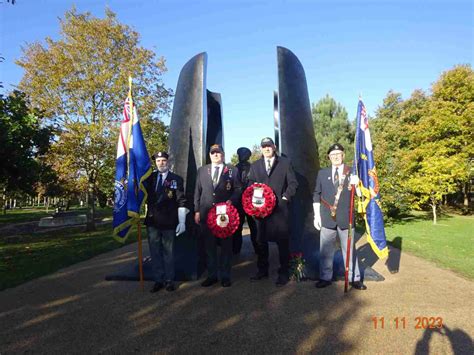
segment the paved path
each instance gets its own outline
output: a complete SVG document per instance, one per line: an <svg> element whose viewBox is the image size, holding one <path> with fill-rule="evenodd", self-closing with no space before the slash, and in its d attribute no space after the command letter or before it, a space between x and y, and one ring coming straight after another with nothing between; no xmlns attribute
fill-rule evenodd
<svg viewBox="0 0 474 355"><path fill-rule="evenodd" d="M276 276L276 249L271 249L273 279L250 284L248 277L255 271L255 263L248 249L250 244L246 240L247 253L233 267L233 287L225 289L217 285L208 289L201 288L198 281L182 283L177 291L170 293L164 291L154 294L147 292L153 283L145 283L146 291L141 293L138 282L104 282L104 276L128 263L135 263L136 245L129 245L14 288L0 292L0 354L31 352L40 353L200 353L204 354L347 353L384 354L473 354L472 337L474 333L473 305L474 283L419 258L403 253L400 259L400 273L389 273L383 261L378 261L373 267L387 279L383 282L369 282L367 292L352 290L347 294L343 294L343 281L322 290L315 289L313 282L292 283L282 288L276 288L273 283ZM443 329L416 329L416 317L442 317ZM373 317L379 318L378 329L374 329ZM397 330L394 320L397 316L400 320ZM384 317L384 330L380 327ZM402 316L406 325L403 329Z"/></svg>

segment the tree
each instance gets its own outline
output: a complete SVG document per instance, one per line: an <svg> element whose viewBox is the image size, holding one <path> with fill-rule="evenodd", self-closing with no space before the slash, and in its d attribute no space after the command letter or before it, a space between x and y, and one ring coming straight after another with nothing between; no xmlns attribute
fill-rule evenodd
<svg viewBox="0 0 474 355"><path fill-rule="evenodd" d="M406 187L411 190L413 203L416 207L423 203L429 203L433 213L433 221L436 225L437 215L437 208L443 197L459 190L459 186L464 186L466 208L468 205L468 195L470 179L470 163L474 155L474 129L473 125L474 113L474 74L470 66L460 65L442 74L439 80L432 85L432 95L425 113L413 128L411 136L412 144L412 151L406 165L407 171Z"/></svg>
<svg viewBox="0 0 474 355"><path fill-rule="evenodd" d="M2 163L0 166L0 186L3 192L3 204L4 208L7 195L19 192L30 194L33 192L33 187L40 179L40 175L42 167L38 158L46 153L49 147L52 131L50 127L42 126L40 122L42 118L41 112L35 109L29 109L25 94L19 91L15 91L6 97L0 97L0 156L2 156Z"/></svg>
<svg viewBox="0 0 474 355"><path fill-rule="evenodd" d="M114 13L107 9L103 19L95 18L89 13L78 14L74 8L66 13L60 21L61 31L58 41L46 37L46 44L37 43L29 44L23 51L23 57L16 62L26 71L19 85L29 96L33 105L44 110L46 117L58 127L58 140L51 152L59 159L64 170L73 172L87 180L87 189L89 206L88 223L89 230L94 228L94 209L95 193L99 188L98 184L106 184L103 176L107 175L107 181L111 186L116 142L123 104L128 88L128 75L132 76L134 80L133 91L145 136L159 140L148 142L153 146L159 147L165 145L166 133L160 117L169 111L171 91L165 88L161 78L166 69L164 58L156 59L155 53L139 45L139 34L128 26L118 22Z"/></svg>
<svg viewBox="0 0 474 355"><path fill-rule="evenodd" d="M355 133L354 128L348 120L348 115L345 108L328 95L327 95L316 103L312 105L312 113L315 136L319 149L319 160L322 168L330 165L327 155L327 149L333 144L337 142L343 145L345 149L346 161L352 161L354 154L353 146Z"/></svg>
<svg viewBox="0 0 474 355"><path fill-rule="evenodd" d="M449 149L448 156L456 155L460 160L462 170L456 177L456 181L461 187L464 197L464 205L466 209L469 207L469 199L470 183L472 178L471 165L474 158L474 73L470 65L458 65L442 74L439 80L432 85L432 97L429 114L423 122L423 129L426 129L425 136L431 139L439 139L443 141L443 146Z"/></svg>
<svg viewBox="0 0 474 355"><path fill-rule="evenodd" d="M412 207L409 192L404 183L410 174L407 169L411 157L413 128L425 113L428 98L422 90L415 90L409 100L403 101L400 93L389 91L381 106L377 109L375 117L371 122L374 155L377 167L382 197L382 206L385 213L388 217L395 217L400 213L408 210Z"/></svg>

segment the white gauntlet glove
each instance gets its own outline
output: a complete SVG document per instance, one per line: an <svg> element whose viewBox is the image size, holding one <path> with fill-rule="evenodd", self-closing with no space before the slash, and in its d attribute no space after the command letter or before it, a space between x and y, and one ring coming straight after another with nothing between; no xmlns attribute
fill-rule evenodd
<svg viewBox="0 0 474 355"><path fill-rule="evenodd" d="M185 223L186 215L189 211L187 208L183 207L179 207L178 210L178 216L179 224L177 225L176 232L176 236L178 236L186 231L186 227Z"/></svg>
<svg viewBox="0 0 474 355"><path fill-rule="evenodd" d="M313 203L314 219L314 227L318 230L322 229L321 228L321 220L320 207L320 203Z"/></svg>
<svg viewBox="0 0 474 355"><path fill-rule="evenodd" d="M357 175L350 175L350 179L349 183L352 185L354 185L358 186L359 184L359 179Z"/></svg>
<svg viewBox="0 0 474 355"><path fill-rule="evenodd" d="M358 176L356 175L351 175L350 178L349 184L355 186L356 190L355 191L357 195L357 196L361 197L362 195L361 191L359 187L359 185L360 181Z"/></svg>

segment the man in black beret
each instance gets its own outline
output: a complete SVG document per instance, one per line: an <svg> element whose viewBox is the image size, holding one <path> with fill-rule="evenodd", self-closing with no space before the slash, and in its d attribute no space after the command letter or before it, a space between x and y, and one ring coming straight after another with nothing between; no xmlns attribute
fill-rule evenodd
<svg viewBox="0 0 474 355"><path fill-rule="evenodd" d="M341 144L335 143L328 148L328 157L331 162L331 167L319 171L317 177L316 184L313 196L314 224L315 228L320 231L320 280L314 285L318 288L323 288L330 285L333 277L333 261L336 244L336 237L339 237L343 256L344 264L346 261L346 253L349 223L350 195L350 185L357 185L358 181L357 176L351 176L350 171L350 167L344 164L344 149ZM353 243L353 238L350 253L352 259L349 265L349 278L353 287L359 290L364 290L367 288L361 281L357 257L354 252Z"/></svg>
<svg viewBox="0 0 474 355"><path fill-rule="evenodd" d="M150 292L156 292L165 287L167 291L175 291L174 279L175 275L173 253L175 237L185 232L185 218L189 210L185 207L186 203L184 192L183 179L169 170L168 161L168 153L160 151L152 156L157 168L144 183L148 195L147 200L147 212L145 223L147 231L154 281L156 282Z"/></svg>
<svg viewBox="0 0 474 355"><path fill-rule="evenodd" d="M235 233L232 238L233 238L233 250L234 254L239 254L241 249L242 243L242 233L243 225L246 219L250 230L251 240L255 253L257 249L256 244L256 236L257 230L256 223L252 216L247 215L243 209L241 202L238 207L239 211L240 221L239 229ZM239 162L236 166L238 169L238 173L239 179L242 185L242 193L249 185L248 176L250 169L251 164L250 164L249 160L252 154L251 150L245 147L240 147L237 151Z"/></svg>
<svg viewBox="0 0 474 355"><path fill-rule="evenodd" d="M194 197L195 223L200 225L201 229L201 235L204 239L207 258L208 277L201 284L202 287L208 287L218 282L218 276L219 264L221 265L220 269L221 287L231 287L232 238L231 237L220 239L214 236L207 225L207 216L210 209L217 203L230 201L234 207L239 205L241 194L241 186L238 176L237 170L234 166L224 163L225 155L222 146L218 144L214 144L210 148L209 154L211 163L203 166L199 168L197 173L195 193ZM220 261L217 252L217 246L220 244L221 250Z"/></svg>
<svg viewBox="0 0 474 355"><path fill-rule="evenodd" d="M258 271L250 280L257 281L268 277L269 263L269 250L268 241L274 242L278 245L280 265L278 272L279 276L276 282L276 286L283 286L287 284L289 280L289 204L296 191L298 184L289 159L276 155L276 146L271 138L267 137L262 139L261 144L262 157L251 165L249 176L249 184L256 183L263 183L269 186L273 191L276 197L276 205L272 213L263 219L257 218L257 263Z"/></svg>

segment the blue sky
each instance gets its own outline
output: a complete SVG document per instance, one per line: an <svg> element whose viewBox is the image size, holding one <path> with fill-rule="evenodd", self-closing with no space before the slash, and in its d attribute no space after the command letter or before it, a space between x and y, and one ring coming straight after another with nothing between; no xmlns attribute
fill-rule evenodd
<svg viewBox="0 0 474 355"><path fill-rule="evenodd" d="M318 1L245 0L231 1L111 0L107 1L91 0L18 0L14 6L2 0L0 6L0 53L6 59L0 66L0 78L8 91L21 80L22 72L13 62L21 56L21 46L36 41L42 41L46 36L57 37L59 28L58 20L74 3L80 12L89 11L102 18L106 5L116 12L120 21L131 26L141 34L141 44L166 58L168 70L164 77L165 85L175 90L180 69L194 55L204 51L208 53L207 82L208 89L222 93L225 145L228 158L241 146L250 147L262 138L273 134L273 92L278 86L276 54L276 46L283 46L294 52L300 60L306 72L310 101L314 103L328 93L346 108L351 119L355 117L358 97L360 93L370 114L374 112L390 89L401 92L405 99L416 89L428 90L442 72L462 63L473 63L474 26L472 1L463 0L439 1L428 0Z"/></svg>

